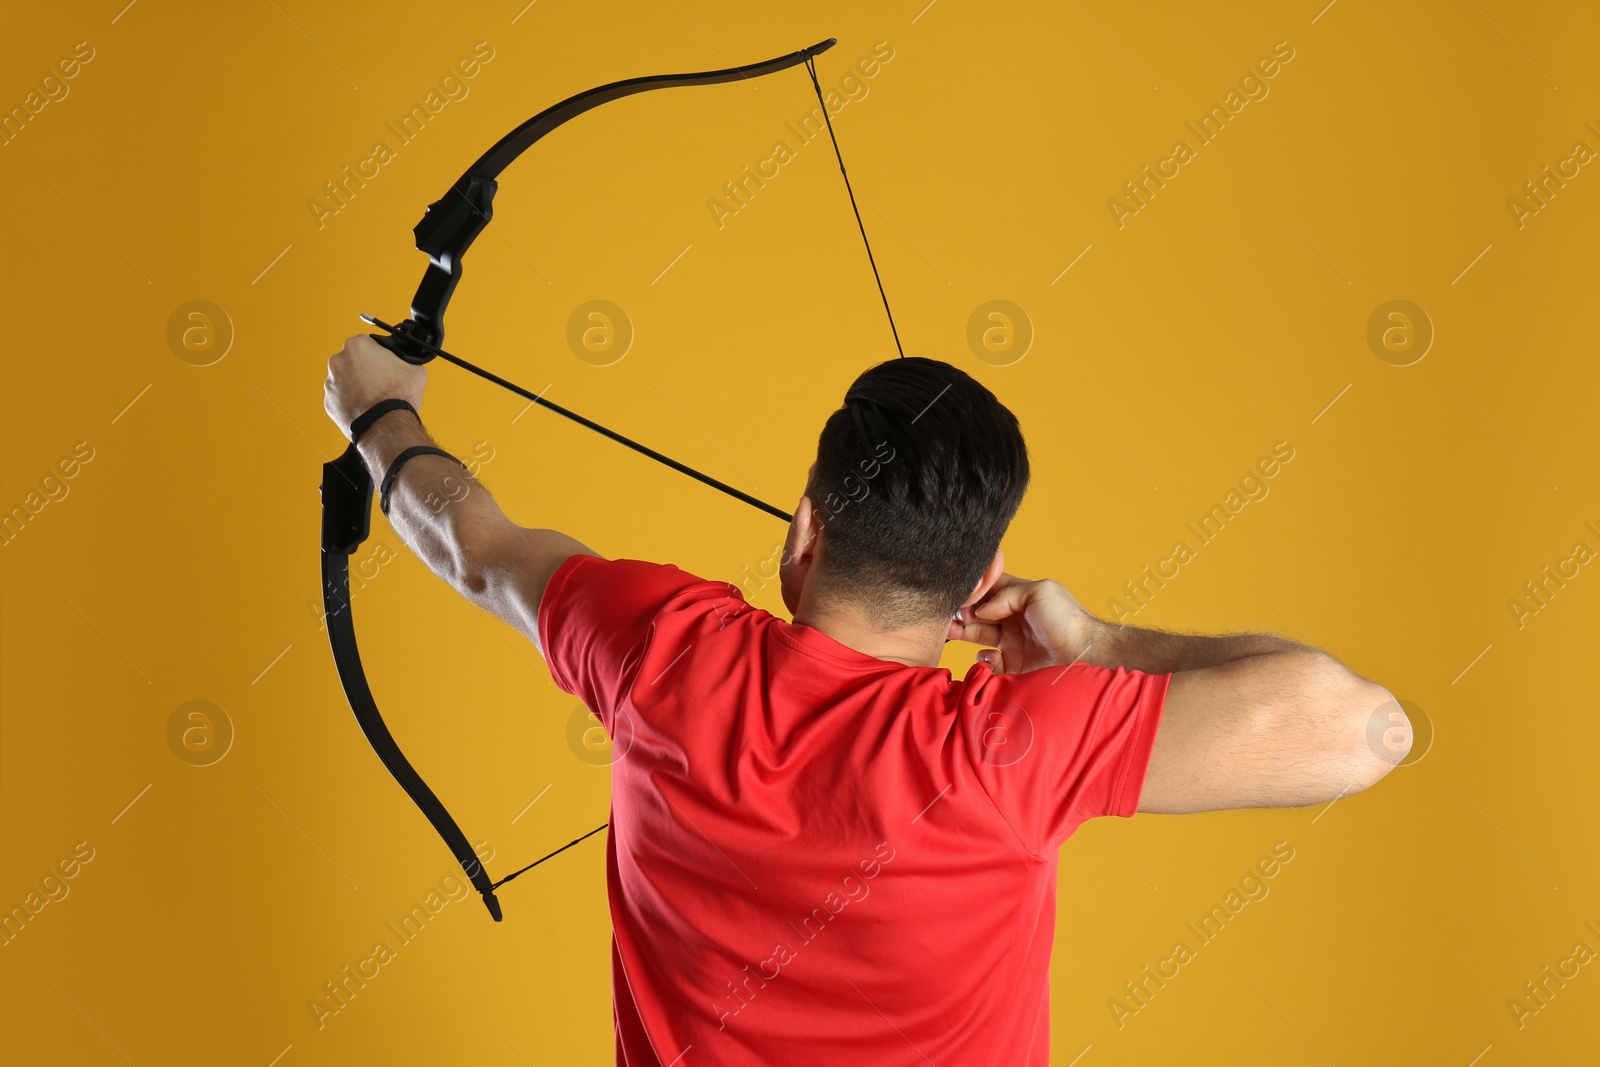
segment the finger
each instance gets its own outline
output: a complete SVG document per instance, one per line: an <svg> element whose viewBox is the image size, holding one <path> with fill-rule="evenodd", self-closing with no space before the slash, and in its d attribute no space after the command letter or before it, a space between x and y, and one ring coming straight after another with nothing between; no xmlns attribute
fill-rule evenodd
<svg viewBox="0 0 1600 1067"><path fill-rule="evenodd" d="M997 623L972 622L963 624L953 624L952 631L955 635L953 639L960 640L979 645L994 646L1001 642L1002 627Z"/></svg>
<svg viewBox="0 0 1600 1067"><path fill-rule="evenodd" d="M999 649L986 649L978 653L977 660L988 665L993 674L1004 674L1003 656Z"/></svg>
<svg viewBox="0 0 1600 1067"><path fill-rule="evenodd" d="M1003 572L991 586L982 599L987 601L1001 591L1020 584L1028 584L1030 580L1021 578L1009 573Z"/></svg>
<svg viewBox="0 0 1600 1067"><path fill-rule="evenodd" d="M997 621L1022 611L1038 587L1036 582L1014 579L1009 583L1002 585L998 582L995 589L986 599L972 608L973 617L985 620ZM1008 576L1002 576L1002 580Z"/></svg>

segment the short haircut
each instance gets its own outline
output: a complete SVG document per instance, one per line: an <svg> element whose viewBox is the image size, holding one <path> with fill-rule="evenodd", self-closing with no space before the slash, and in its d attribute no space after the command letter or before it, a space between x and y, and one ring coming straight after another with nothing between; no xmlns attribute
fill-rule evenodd
<svg viewBox="0 0 1600 1067"><path fill-rule="evenodd" d="M856 605L884 629L899 629L948 617L964 602L991 561L1024 496L1031 475L1026 446L1016 417L984 386L954 365L922 357L902 357L882 362L860 375L846 393L844 405L827 419L819 437L817 462L806 492L824 525L816 582L823 596Z"/></svg>

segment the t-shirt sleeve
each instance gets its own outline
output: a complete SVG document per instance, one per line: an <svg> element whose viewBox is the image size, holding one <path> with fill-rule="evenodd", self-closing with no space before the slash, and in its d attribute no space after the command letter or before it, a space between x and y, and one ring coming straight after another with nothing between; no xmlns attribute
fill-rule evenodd
<svg viewBox="0 0 1600 1067"><path fill-rule="evenodd" d="M1100 816L1129 817L1135 815L1171 675L1103 668L1081 663L1064 668L1049 668L1016 675L991 675L970 687L965 706L967 748L976 774L1002 816L1034 855L1061 844L1087 819Z"/></svg>
<svg viewBox="0 0 1600 1067"><path fill-rule="evenodd" d="M629 687L650 642L655 618L678 592L704 581L672 565L578 554L567 558L552 575L539 605L538 624L544 656L553 681L560 689L579 698L609 731L612 715Z"/></svg>

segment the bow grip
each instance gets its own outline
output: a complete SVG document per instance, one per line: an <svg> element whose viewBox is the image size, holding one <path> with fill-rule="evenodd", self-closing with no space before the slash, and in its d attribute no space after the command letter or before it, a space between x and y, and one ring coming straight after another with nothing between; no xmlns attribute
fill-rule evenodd
<svg viewBox="0 0 1600 1067"><path fill-rule="evenodd" d="M372 339L402 360L415 365L425 364L434 358L434 353L410 343L404 335L414 325L410 319L395 327L400 333L392 335L368 334Z"/></svg>

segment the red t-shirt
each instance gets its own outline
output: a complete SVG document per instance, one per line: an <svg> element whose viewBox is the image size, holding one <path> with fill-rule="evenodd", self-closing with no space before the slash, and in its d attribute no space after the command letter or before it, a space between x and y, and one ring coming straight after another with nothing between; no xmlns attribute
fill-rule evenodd
<svg viewBox="0 0 1600 1067"><path fill-rule="evenodd" d="M1049 1057L1049 978L1060 845L1089 817L1134 815L1170 676L1078 665L997 677L981 662L957 682L948 669L882 661L747 604L733 584L699 579L671 565L576 555L557 569L541 601L538 622L551 678L595 713L612 740L612 812L607 851L617 1063L633 1067L703 1067L726 1064L1047 1065Z"/></svg>

